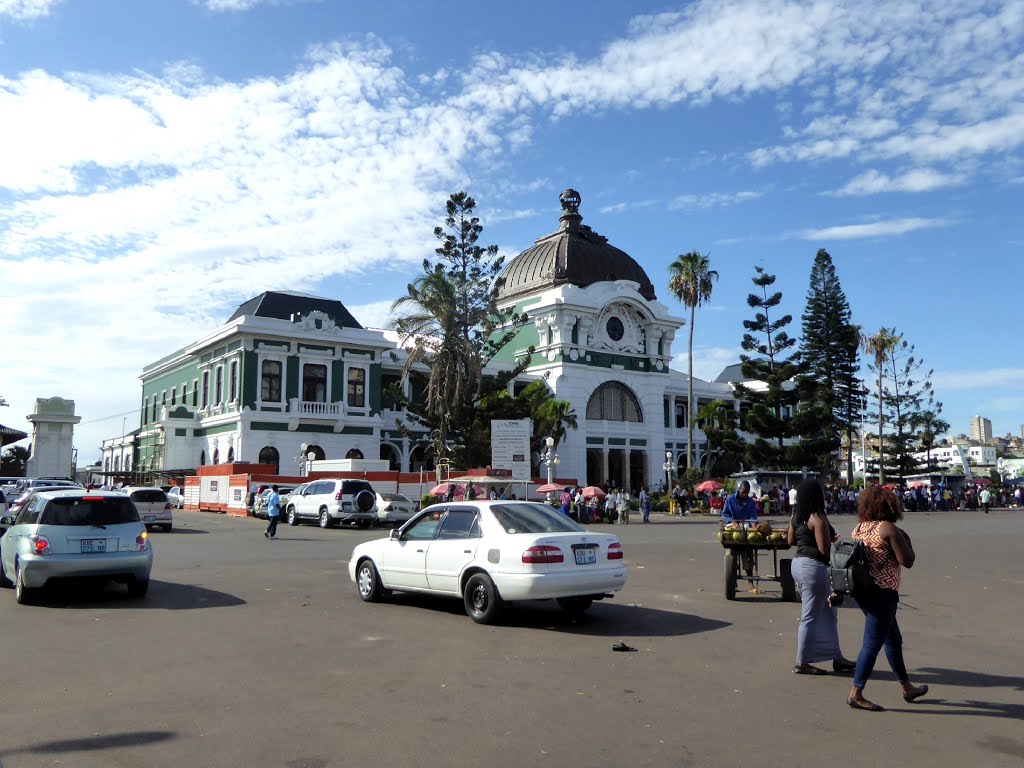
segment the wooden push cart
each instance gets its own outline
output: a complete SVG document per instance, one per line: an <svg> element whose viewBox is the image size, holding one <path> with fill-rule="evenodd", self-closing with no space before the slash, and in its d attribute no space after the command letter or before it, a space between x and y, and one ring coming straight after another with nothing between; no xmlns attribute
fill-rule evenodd
<svg viewBox="0 0 1024 768"><path fill-rule="evenodd" d="M733 531L726 530L723 526L719 536L724 549L725 596L729 600L735 600L738 580L745 579L757 584L763 581L775 581L781 584L781 597L783 601L796 602L798 598L795 584L791 571L792 558L779 558L778 553L791 548L785 539L776 542L765 539L752 542L745 539L749 533L744 526L741 530L744 540L735 540L732 535ZM773 571L770 575L761 575L759 568L759 559L763 552L770 552L772 557ZM749 570L749 574L740 572Z"/></svg>

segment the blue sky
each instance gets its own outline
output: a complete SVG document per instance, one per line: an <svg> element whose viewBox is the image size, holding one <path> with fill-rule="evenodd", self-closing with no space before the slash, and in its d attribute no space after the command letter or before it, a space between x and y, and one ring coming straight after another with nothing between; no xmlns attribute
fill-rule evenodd
<svg viewBox="0 0 1024 768"><path fill-rule="evenodd" d="M894 325L926 360L953 434L967 431L973 414L990 417L996 434L1019 433L1024 419L1024 369L1015 353L1024 274L1024 2L670 2L504 3L204 0L0 0L0 300L6 343L0 366L1 423L22 428L36 396L74 398L83 421L76 434L80 465L99 457L99 443L136 417L141 367L222 323L239 303L267 289L290 289L340 298L365 325L382 326L390 304L435 245L432 235L449 193L463 188L477 199L485 237L510 257L556 227L561 189L580 190L584 221L642 263L667 305L667 266L680 252L707 251L721 278L695 326L694 373L707 379L737 359L755 264L776 275L784 310L800 320L815 251L829 250L857 322L870 331ZM686 332L677 335L675 368L686 369Z"/></svg>

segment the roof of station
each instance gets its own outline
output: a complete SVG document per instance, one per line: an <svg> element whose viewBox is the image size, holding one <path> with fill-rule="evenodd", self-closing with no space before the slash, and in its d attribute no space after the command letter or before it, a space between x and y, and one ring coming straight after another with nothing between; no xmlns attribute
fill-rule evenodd
<svg viewBox="0 0 1024 768"><path fill-rule="evenodd" d="M337 326L359 329L363 328L342 303L336 300L318 297L291 291L267 291L241 304L227 321L230 322L245 315L296 321L314 311L318 311L327 315Z"/></svg>

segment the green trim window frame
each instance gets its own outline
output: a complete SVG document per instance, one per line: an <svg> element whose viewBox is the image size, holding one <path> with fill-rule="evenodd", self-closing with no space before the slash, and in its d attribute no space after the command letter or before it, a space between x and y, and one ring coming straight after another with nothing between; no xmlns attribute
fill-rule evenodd
<svg viewBox="0 0 1024 768"><path fill-rule="evenodd" d="M230 364L229 386L230 394L229 401L233 403L237 400L238 380L237 371L238 373L238 362L233 360Z"/></svg>
<svg viewBox="0 0 1024 768"><path fill-rule="evenodd" d="M176 406L177 392L176 388L172 387L171 392L171 401L170 405L173 407Z"/></svg>
<svg viewBox="0 0 1024 768"><path fill-rule="evenodd" d="M264 359L261 364L261 401L279 403L282 398L282 381L283 365L280 360Z"/></svg>
<svg viewBox="0 0 1024 768"><path fill-rule="evenodd" d="M302 388L302 400L306 402L327 403L327 390L328 378L327 365L320 363L304 363L303 367Z"/></svg>
<svg viewBox="0 0 1024 768"><path fill-rule="evenodd" d="M349 408L362 408L366 406L366 368L353 366L347 369L347 383L346 402Z"/></svg>
<svg viewBox="0 0 1024 768"><path fill-rule="evenodd" d="M208 408L209 404L209 369L202 372L202 403L201 408L204 409Z"/></svg>
<svg viewBox="0 0 1024 768"><path fill-rule="evenodd" d="M142 424L146 426L149 422L148 415L149 417L149 399L148 397L144 399L144 403L142 411Z"/></svg>
<svg viewBox="0 0 1024 768"><path fill-rule="evenodd" d="M199 379L193 379L192 385L193 389L192 394L192 406L197 408L198 404L198 399Z"/></svg>
<svg viewBox="0 0 1024 768"><path fill-rule="evenodd" d="M218 365L215 370L214 404L218 405L222 403L223 387L223 365Z"/></svg>

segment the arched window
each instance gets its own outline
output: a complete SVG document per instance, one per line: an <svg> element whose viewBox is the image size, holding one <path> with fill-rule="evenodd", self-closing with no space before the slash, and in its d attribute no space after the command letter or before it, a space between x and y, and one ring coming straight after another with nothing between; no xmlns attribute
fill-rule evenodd
<svg viewBox="0 0 1024 768"><path fill-rule="evenodd" d="M306 449L306 456L310 453L314 454L313 460L324 460L326 457L324 450L320 446L316 445L308 445Z"/></svg>
<svg viewBox="0 0 1024 768"><path fill-rule="evenodd" d="M266 446L260 450L258 457L258 463L273 466L274 468L272 474L278 474L279 468L279 453L277 449L270 446Z"/></svg>
<svg viewBox="0 0 1024 768"><path fill-rule="evenodd" d="M588 420L601 420L627 422L643 422L643 414L640 404L634 393L626 386L618 382L607 382L596 389L588 402L586 416Z"/></svg>
<svg viewBox="0 0 1024 768"><path fill-rule="evenodd" d="M234 463L234 450L233 446L229 447L227 457L227 463L230 464Z"/></svg>
<svg viewBox="0 0 1024 768"><path fill-rule="evenodd" d="M427 445L418 445L412 451L410 455L410 472L416 472L420 470L431 471L435 468L435 464L433 455L427 453Z"/></svg>
<svg viewBox="0 0 1024 768"><path fill-rule="evenodd" d="M126 472L131 470L131 456L126 454L124 461L124 468Z"/></svg>
<svg viewBox="0 0 1024 768"><path fill-rule="evenodd" d="M213 464L216 465L220 463L219 460L220 459L219 448L215 448L213 455Z"/></svg>
<svg viewBox="0 0 1024 768"><path fill-rule="evenodd" d="M400 454L396 448L388 444L381 444L379 456L380 460L388 460L390 471L401 471L401 465Z"/></svg>
<svg viewBox="0 0 1024 768"><path fill-rule="evenodd" d="M353 448L349 450L346 454L345 459L363 459L363 453L358 449Z"/></svg>
<svg viewBox="0 0 1024 768"><path fill-rule="evenodd" d="M115 472L116 472L120 470L120 456L115 456L114 459L114 466L113 468Z"/></svg>
<svg viewBox="0 0 1024 768"><path fill-rule="evenodd" d="M205 466L206 462L206 455L205 450L202 450L200 456L200 466Z"/></svg>

